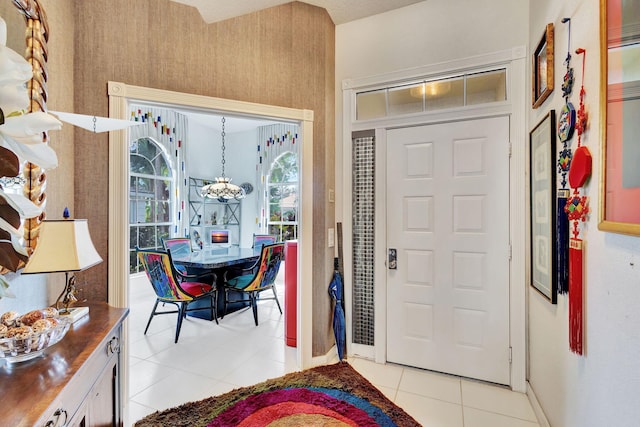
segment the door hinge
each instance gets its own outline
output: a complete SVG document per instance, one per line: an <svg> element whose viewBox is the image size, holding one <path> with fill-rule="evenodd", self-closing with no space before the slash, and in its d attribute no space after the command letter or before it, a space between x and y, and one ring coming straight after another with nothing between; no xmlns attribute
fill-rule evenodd
<svg viewBox="0 0 640 427"><path fill-rule="evenodd" d="M508 158L511 158L512 156L512 144L509 140L508 145Z"/></svg>
<svg viewBox="0 0 640 427"><path fill-rule="evenodd" d="M509 350L509 363L512 364L513 356L512 352L512 348L510 345Z"/></svg>
<svg viewBox="0 0 640 427"><path fill-rule="evenodd" d="M511 241L508 246L508 260L511 261L512 259L512 246Z"/></svg>

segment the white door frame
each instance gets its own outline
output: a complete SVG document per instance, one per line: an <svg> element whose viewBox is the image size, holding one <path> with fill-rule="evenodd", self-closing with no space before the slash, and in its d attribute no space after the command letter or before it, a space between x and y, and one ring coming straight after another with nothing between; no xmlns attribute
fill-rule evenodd
<svg viewBox="0 0 640 427"><path fill-rule="evenodd" d="M299 123L302 140L302 148L300 153L300 177L301 207L299 227L297 309L297 363L300 368L312 367L312 310L301 310L300 307L312 307L312 281L300 279L312 276L313 244L313 215L312 202L314 192L312 175L313 165L313 111L273 106L135 86L109 81L108 85L109 105L109 114L111 118L128 119L130 102L162 104L214 111L221 113L235 113L290 121ZM128 201L129 197L129 147L126 130L109 132L109 187L108 304L118 307L129 307L129 300L129 265L128 252L125 248L129 247ZM127 355L122 356L127 360Z"/></svg>
<svg viewBox="0 0 640 427"><path fill-rule="evenodd" d="M521 173L527 170L526 111L527 99L527 48L522 46L508 50L369 77L343 81L343 189L344 247L345 295L352 296L352 248L352 162L352 132L375 129L376 151L376 167L375 188L386 188L386 175L384 150L386 146L386 130L391 128L432 124L509 114L511 147L510 188L509 192L511 249L509 318L510 322L510 343L512 351L511 388L515 391L526 392L526 292L528 284L527 268L528 262L528 231L527 213L528 175ZM356 122L355 105L355 96L358 91L392 85L396 82L425 78L439 78L474 71L502 67L507 68L507 101L471 107L467 107L406 116L398 118L385 118ZM386 362L386 267L384 263L386 256L386 243L383 237L378 237L375 244L374 297L375 321L374 347L352 344L352 325L347 321L347 334L348 354L369 357L380 363ZM386 196L384 191L377 191L375 203L375 236L386 236ZM347 319L352 319L351 305L347 304Z"/></svg>

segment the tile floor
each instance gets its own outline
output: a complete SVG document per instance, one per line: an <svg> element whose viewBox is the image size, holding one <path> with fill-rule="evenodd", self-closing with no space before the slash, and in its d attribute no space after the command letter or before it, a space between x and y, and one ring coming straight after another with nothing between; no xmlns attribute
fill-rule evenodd
<svg viewBox="0 0 640 427"><path fill-rule="evenodd" d="M274 301L265 301L259 304L259 327L254 326L252 313L245 310L228 315L217 324L208 321L189 317L183 324L178 344L174 344L175 315L156 316L152 322L148 334L142 335L155 298L146 277L131 279L130 292L131 309L129 317L129 399L125 427L150 413L207 397L224 393L238 387L250 385L297 370L295 349L284 345L284 317L280 315ZM378 388L391 400L404 409L425 427L539 427L527 396L504 388L447 375L390 364L384 365L357 358L349 358L349 363ZM284 300L283 286L279 281L278 292L281 304Z"/></svg>

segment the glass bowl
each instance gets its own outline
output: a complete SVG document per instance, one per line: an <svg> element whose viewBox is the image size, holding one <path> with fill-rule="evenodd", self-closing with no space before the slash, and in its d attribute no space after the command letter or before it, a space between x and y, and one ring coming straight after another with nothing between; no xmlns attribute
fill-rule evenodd
<svg viewBox="0 0 640 427"><path fill-rule="evenodd" d="M9 363L21 362L33 359L42 355L46 349L59 342L67 333L71 325L71 321L63 317L57 317L58 324L48 330L40 332L35 332L24 338L20 337L0 338L0 359L4 360Z"/></svg>

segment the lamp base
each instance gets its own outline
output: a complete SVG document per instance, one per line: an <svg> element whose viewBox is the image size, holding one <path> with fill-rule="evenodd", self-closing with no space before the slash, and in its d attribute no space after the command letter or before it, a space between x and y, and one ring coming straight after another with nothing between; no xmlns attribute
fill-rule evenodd
<svg viewBox="0 0 640 427"><path fill-rule="evenodd" d="M80 319L89 313L89 307L72 307L68 308L59 310L59 316L67 318L73 323Z"/></svg>

